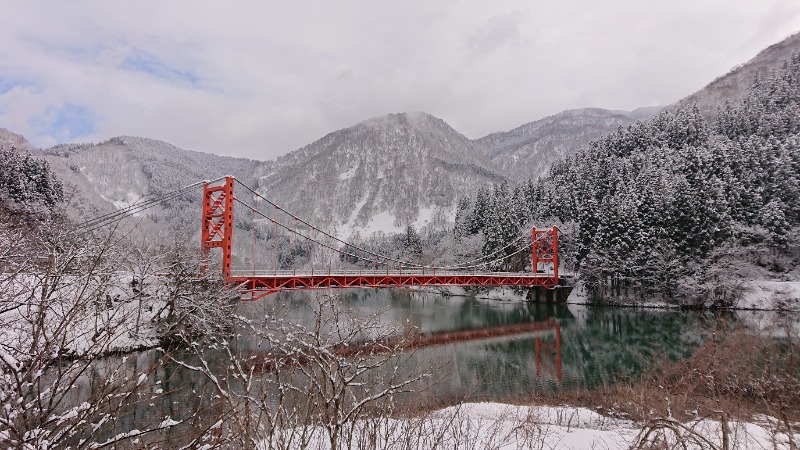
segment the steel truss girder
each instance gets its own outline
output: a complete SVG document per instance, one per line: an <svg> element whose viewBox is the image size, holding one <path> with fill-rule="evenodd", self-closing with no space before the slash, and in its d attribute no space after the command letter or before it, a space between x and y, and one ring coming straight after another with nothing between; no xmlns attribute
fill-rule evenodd
<svg viewBox="0 0 800 450"><path fill-rule="evenodd" d="M384 288L418 286L504 286L539 287L550 289L557 287L559 283L557 277L527 275L500 275L486 274L442 275L404 275L400 274L360 275L356 274L340 275L321 274L323 275L272 276L240 276L229 277L228 281L238 285L241 292L251 294L252 299L257 299L273 293L288 290L339 288Z"/></svg>

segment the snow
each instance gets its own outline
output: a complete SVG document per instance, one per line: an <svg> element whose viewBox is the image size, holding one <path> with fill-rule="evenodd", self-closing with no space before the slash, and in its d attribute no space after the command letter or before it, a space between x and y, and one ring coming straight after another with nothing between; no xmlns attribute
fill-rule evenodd
<svg viewBox="0 0 800 450"><path fill-rule="evenodd" d="M429 207L425 208L421 208L414 224L414 227L418 230L422 228L426 225L432 222L436 211L434 208Z"/></svg>
<svg viewBox="0 0 800 450"><path fill-rule="evenodd" d="M115 200L104 195L98 193L98 196L104 200L114 205L115 208L118 209L126 208L132 205L138 201L142 196L132 191L128 191L124 196L123 200ZM133 214L135 216L140 216L142 215L138 212Z"/></svg>
<svg viewBox="0 0 800 450"><path fill-rule="evenodd" d="M168 428L179 424L181 423L175 420L170 417L168 417L162 421L159 425L158 428Z"/></svg>
<svg viewBox="0 0 800 450"><path fill-rule="evenodd" d="M355 225L358 212L365 204L367 200L366 194L356 207L352 216L348 222L342 226L340 236L352 236L357 232L364 236L369 236L375 233L381 232L386 233L399 233L405 230L403 228L395 224L396 217L391 212L387 211L381 212L375 215L364 225Z"/></svg>
<svg viewBox="0 0 800 450"><path fill-rule="evenodd" d="M114 200L110 202L118 209L125 208L137 202L141 197L141 196L136 193L130 191L123 197L126 197L122 200Z"/></svg>
<svg viewBox="0 0 800 450"><path fill-rule="evenodd" d="M339 175L339 180L346 180L350 179L354 177L357 169L357 167L352 167L352 168L344 172Z"/></svg>
<svg viewBox="0 0 800 450"><path fill-rule="evenodd" d="M156 346L159 340L153 316L163 305L163 299L153 299L152 308L142 309L138 334L135 330L138 305L129 289L131 279L130 275L114 274L105 281L104 297L112 304L108 309L101 302L86 309L82 315L71 316L71 299L80 297L79 291L82 286L80 277L64 276L48 307L45 326L54 331L65 317L70 317L71 325L64 333L61 350L70 352L77 356L94 356L117 351L130 351L136 349ZM32 338L29 322L31 312L24 308L14 308L0 314L0 341L6 344L0 356L8 366L19 366L27 356L24 350L30 347ZM34 276L17 275L17 279L5 286L12 298L37 297L38 282ZM151 281L155 284L160 280L156 279Z"/></svg>
<svg viewBox="0 0 800 450"><path fill-rule="evenodd" d="M529 448L566 449L629 449L636 445L645 430L644 423L607 417L585 408L565 406L517 406L500 403L466 403L434 411L426 416L403 419L385 419L386 425L378 438L378 444L405 443L410 434L419 449L440 447L453 448L494 448L508 450ZM736 448L757 448L790 449L791 441L798 442L800 433L794 433L792 437L777 429L777 421L772 418L763 418L750 422L729 421L730 437ZM683 429L682 437L686 445L680 448L701 449L710 443L721 448L722 437L720 421L698 420L675 425ZM313 443L316 448L330 448L324 430L316 427L313 431L316 439ZM356 434L370 425L359 421L354 427ZM677 436L671 433L664 433L672 445L678 442ZM269 442L261 442L258 448L269 448ZM286 436L295 430L286 430ZM339 442L344 448L348 442Z"/></svg>
<svg viewBox="0 0 800 450"><path fill-rule="evenodd" d="M737 305L738 308L745 309L774 310L777 309L796 311L800 311L800 282L778 281L758 280L756 281L749 281L744 283L744 295Z"/></svg>
<svg viewBox="0 0 800 450"><path fill-rule="evenodd" d="M567 299L567 303L576 303L581 304L589 302L588 293L586 289L584 284L580 281L578 281L573 288L569 295Z"/></svg>
<svg viewBox="0 0 800 450"><path fill-rule="evenodd" d="M366 235L381 231L388 233L398 233L404 230L401 227L395 224L396 217L389 211L383 211L373 216L363 229Z"/></svg>
<svg viewBox="0 0 800 450"><path fill-rule="evenodd" d="M749 280L742 284L743 294L736 304L734 309L745 310L773 310L800 311L800 282L790 281L756 280ZM584 285L578 280L567 300L569 304L586 304L590 303L587 292ZM676 308L678 305L655 299L650 299L643 301L635 301L636 306L660 308Z"/></svg>

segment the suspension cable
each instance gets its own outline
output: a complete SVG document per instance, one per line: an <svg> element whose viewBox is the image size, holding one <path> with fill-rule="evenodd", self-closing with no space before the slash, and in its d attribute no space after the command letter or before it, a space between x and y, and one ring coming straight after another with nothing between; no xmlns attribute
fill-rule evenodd
<svg viewBox="0 0 800 450"><path fill-rule="evenodd" d="M335 251L342 255L354 258L360 261L382 265L388 261L384 260L367 258L347 251L335 248L327 243L323 242L285 225L241 200L234 197L235 201L250 209L256 214L270 221L277 227L279 227L299 237L331 250ZM476 269L482 267L488 267L495 263L503 261L508 258L515 256L527 250L528 246L519 246L514 253L479 264L469 266L451 267L425 266L419 268L459 270L463 271L466 269Z"/></svg>
<svg viewBox="0 0 800 450"><path fill-rule="evenodd" d="M127 207L121 208L112 212L100 215L86 221L79 223L75 228L76 232L88 228L94 228L98 224L103 223L101 226L142 211L160 203L176 198L197 186L204 183L206 181L199 181L172 191L156 196L156 194L149 194L141 197L135 202ZM219 180L219 179L209 182L210 184Z"/></svg>
<svg viewBox="0 0 800 450"><path fill-rule="evenodd" d="M164 197L156 201L141 205L135 209L130 209L124 214L110 217L103 221L93 223L92 225L85 225L82 228L74 230L70 233L76 236L81 236L92 232L96 230L120 221L158 205L164 202L180 197L183 193L183 192L166 197Z"/></svg>
<svg viewBox="0 0 800 450"><path fill-rule="evenodd" d="M309 228L322 234L346 246L348 246L383 260L393 262L411 267L420 268L426 267L424 265L407 261L401 260L384 255L379 254L356 245L351 244L318 228L301 218L282 208L278 205L260 194L250 187L237 179L237 182L246 189L255 195L289 216L295 220L305 225Z"/></svg>
<svg viewBox="0 0 800 450"><path fill-rule="evenodd" d="M351 253L344 252L342 253L369 262L386 263L391 262L419 269L439 269L456 270L477 268L494 262L501 261L505 258L516 255L528 249L527 243L523 243L526 236L522 235L518 236L515 240L503 247L487 255L456 265L443 266L425 265L401 260L383 255L347 242L316 227L303 219L296 216L260 194L244 183L236 179L235 181L250 192L255 196L263 200L278 210L289 216L294 220L306 225L310 230L315 231L348 247L371 255L378 259L378 261L358 256ZM492 260L481 262L505 251L515 246L513 252L508 255ZM314 239L310 239L314 242L341 253L341 251ZM276 222L273 218L264 217ZM306 235L298 234L307 238ZM292 232L289 228L283 227ZM520 241L523 245L519 246Z"/></svg>
<svg viewBox="0 0 800 450"><path fill-rule="evenodd" d="M452 268L471 267L470 264L474 264L479 262L484 259L493 257L493 256L498 254L517 244L526 237L521 235L516 239L502 248L497 250L492 253L480 257L470 261L465 262L460 265L452 266L437 266L437 268L444 268L448 269Z"/></svg>
<svg viewBox="0 0 800 450"><path fill-rule="evenodd" d="M352 257L358 260L381 264L386 261L369 259L347 251L335 248L325 243L316 240L296 230L281 223L277 220L254 208L245 202L239 199L234 197L235 201L252 210L256 214L272 222L277 227L279 227L297 236L311 241L319 245L337 252L343 255Z"/></svg>

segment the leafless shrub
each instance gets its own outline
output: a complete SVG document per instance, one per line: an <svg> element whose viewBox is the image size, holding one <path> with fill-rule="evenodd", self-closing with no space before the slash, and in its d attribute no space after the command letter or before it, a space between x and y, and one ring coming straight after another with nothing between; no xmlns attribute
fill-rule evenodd
<svg viewBox="0 0 800 450"><path fill-rule="evenodd" d="M223 424L226 431L215 442L236 447L291 448L306 448L324 442L331 449L344 448L370 442L375 445L386 442L387 420L395 411L398 397L422 387L422 382L431 378L440 364L434 363L427 365L419 362L413 351L406 351L407 346L400 328L381 320L381 311L363 316L344 307L337 296L322 294L314 297L312 306L314 321L308 325L292 324L279 309L258 324L241 321L239 332L256 333L263 343L258 350L244 355L234 342L218 342L195 344L199 362L175 361L187 368L201 372L209 378L226 407ZM219 352L230 362L222 374L214 366L208 349Z"/></svg>
<svg viewBox="0 0 800 450"><path fill-rule="evenodd" d="M0 444L5 448L43 448L58 447L85 448L136 448L159 442L165 431L181 423L181 419L156 415L137 416L136 408L152 402L162 394L148 385L156 365L149 363L143 364L135 357L106 358L109 354L122 352L158 342L157 328L164 323L173 324L181 333L190 330L195 335L218 329L221 315L209 320L208 315L225 310L226 304L218 302L220 296L229 295L225 289L206 289L214 295L204 295L203 286L195 282L197 275L186 271L165 276L165 264L145 264L143 254L132 254L130 244L131 232L114 228L91 235L78 236L54 214L24 230L8 226L0 231L0 242L8 242L10 247L0 246L0 372ZM123 270L133 262L146 268L138 279L161 280L145 290L141 284L134 286L132 272ZM154 313L158 305L169 303L169 292L175 292L175 320ZM152 338L149 342L140 339L140 322L151 324ZM182 255L172 259L188 267L192 261ZM166 251L152 259L164 261L170 253ZM137 307L136 290L143 293Z"/></svg>

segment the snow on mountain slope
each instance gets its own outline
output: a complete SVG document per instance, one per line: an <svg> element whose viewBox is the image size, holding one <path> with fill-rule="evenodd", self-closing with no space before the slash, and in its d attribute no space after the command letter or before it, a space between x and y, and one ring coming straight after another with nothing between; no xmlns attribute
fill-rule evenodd
<svg viewBox="0 0 800 450"><path fill-rule="evenodd" d="M65 182L65 195L71 199L68 212L77 222L127 206L146 195L160 195L204 179L212 179L231 174L246 182L253 182L253 174L257 166L263 163L241 158L226 157L184 150L160 141L135 137L117 137L98 144L70 144L56 146L42 151L55 171ZM163 229L176 229L183 226L199 231L202 188L198 187L190 193L165 205L147 210L142 216L154 222L163 222Z"/></svg>
<svg viewBox="0 0 800 450"><path fill-rule="evenodd" d="M20 135L12 132L4 128L0 128L0 147L9 148L13 147L19 150L32 150L33 146L27 141L27 139Z"/></svg>
<svg viewBox="0 0 800 450"><path fill-rule="evenodd" d="M345 236L356 230L368 234L373 231L397 232L410 223L419 226L453 220L455 202L461 196L470 195L480 186L500 182L505 178L490 167L489 161L463 136L441 120L426 113L414 112L387 115L367 120L348 128L331 133L309 145L279 158L273 165L261 169L258 188L260 193L299 215L323 224Z"/></svg>
<svg viewBox="0 0 800 450"><path fill-rule="evenodd" d="M755 57L745 63L733 68L726 74L717 78L697 92L690 95L670 106L670 110L696 103L704 117L709 121L716 117L717 108L723 105L727 100L734 104L745 97L757 76L768 76L771 71L779 69L781 65L793 55L800 52L800 33L796 33L777 43L772 45L758 53Z"/></svg>
<svg viewBox="0 0 800 450"><path fill-rule="evenodd" d="M345 236L356 231L366 236L374 232L399 232L408 224L421 228L427 225L442 225L453 220L455 204L460 197L474 194L479 186L487 186L505 179L520 181L546 173L550 165L597 137L633 121L633 114L597 109L568 111L472 142L438 118L422 112L391 114L366 120L351 127L328 134L315 142L272 161L257 161L219 156L184 150L160 141L135 137L119 137L97 144L65 144L42 151L66 185L72 203L69 211L79 220L129 205L143 195L164 193L203 179L211 179L231 174L296 214ZM199 188L197 195L174 201L166 208L154 208L145 214L152 220L173 227L179 223L192 228L199 219ZM6 132L0 134L2 141L24 146L26 141L20 136ZM238 214L237 224L248 228L251 216ZM647 116L651 112L643 110L636 114ZM243 200L247 194L237 192Z"/></svg>
<svg viewBox="0 0 800 450"><path fill-rule="evenodd" d="M619 127L628 125L639 119L648 117L658 112L660 107L638 109L631 112L591 108L568 110L539 120L527 123L507 132L493 133L474 141L475 145L483 151L491 161L503 174L516 181L536 179L547 173L553 163L573 154L593 140L614 131Z"/></svg>

